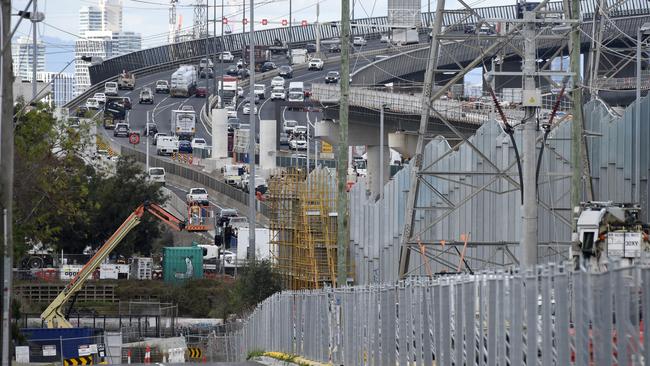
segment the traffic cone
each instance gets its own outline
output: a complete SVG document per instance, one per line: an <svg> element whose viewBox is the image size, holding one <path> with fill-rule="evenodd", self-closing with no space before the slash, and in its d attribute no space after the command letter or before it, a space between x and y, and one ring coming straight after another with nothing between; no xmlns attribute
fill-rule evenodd
<svg viewBox="0 0 650 366"><path fill-rule="evenodd" d="M144 363L146 364L150 364L151 362L151 349L149 345L147 345L146 348L144 359Z"/></svg>
<svg viewBox="0 0 650 366"><path fill-rule="evenodd" d="M202 359L202 362L205 363L207 362L206 356L204 355Z"/></svg>
<svg viewBox="0 0 650 366"><path fill-rule="evenodd" d="M127 364L131 364L131 351L132 350L128 349L127 354Z"/></svg>

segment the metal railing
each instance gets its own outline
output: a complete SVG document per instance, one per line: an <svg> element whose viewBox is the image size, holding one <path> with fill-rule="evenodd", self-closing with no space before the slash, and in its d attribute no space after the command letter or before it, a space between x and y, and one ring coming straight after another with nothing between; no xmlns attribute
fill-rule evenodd
<svg viewBox="0 0 650 366"><path fill-rule="evenodd" d="M413 115L419 115L423 108L420 94L413 94L395 93L357 87L350 88L349 100L350 106L361 107L378 111L385 105L390 106L391 113L399 113ZM458 99L437 99L432 105L440 114L451 121L480 125L495 117L495 108L490 98L482 102L478 100L472 101L462 101ZM333 103L337 104L340 99L340 90L338 85L313 84L311 99L325 103ZM509 122L515 124L522 120L524 116L523 111L519 109L506 108L504 103L503 111ZM552 106L555 102L556 95L548 98L544 98L543 105L540 111L542 115L550 113ZM570 103L563 101L560 106L559 110L570 110Z"/></svg>
<svg viewBox="0 0 650 366"><path fill-rule="evenodd" d="M650 339L643 337L643 320L650 311L650 266L623 267L613 264L608 272L590 273L570 270L568 266L550 265L523 272L487 272L474 275L464 274L373 286L278 293L259 304L237 335L240 339L242 357L255 350L277 351L300 355L316 361L350 365L403 365L412 364L463 365L603 365L608 364L637 365L650 358Z"/></svg>

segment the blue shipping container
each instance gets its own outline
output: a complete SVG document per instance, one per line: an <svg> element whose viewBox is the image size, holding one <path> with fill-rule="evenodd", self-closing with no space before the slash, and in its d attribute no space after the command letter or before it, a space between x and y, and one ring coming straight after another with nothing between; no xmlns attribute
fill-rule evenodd
<svg viewBox="0 0 650 366"><path fill-rule="evenodd" d="M63 347L63 358L71 358L79 356L78 352L79 346L92 344L103 343L102 330L98 328L22 328L21 333L27 338L30 349L30 363L35 362L60 362L61 358L61 347ZM44 346L56 346L56 356L43 356L43 352L36 352L32 350L42 350Z"/></svg>

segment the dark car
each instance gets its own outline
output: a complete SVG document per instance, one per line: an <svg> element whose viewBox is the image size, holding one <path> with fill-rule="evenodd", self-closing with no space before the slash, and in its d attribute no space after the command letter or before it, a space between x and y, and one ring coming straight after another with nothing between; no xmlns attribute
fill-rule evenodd
<svg viewBox="0 0 650 366"><path fill-rule="evenodd" d="M122 101L125 108L125 109L129 110L132 109L132 103L130 97L122 97Z"/></svg>
<svg viewBox="0 0 650 366"><path fill-rule="evenodd" d="M227 68L226 73L227 75L234 76L238 76L239 72L239 68L235 65L231 65Z"/></svg>
<svg viewBox="0 0 650 366"><path fill-rule="evenodd" d="M464 33L467 34L471 34L475 33L476 29L476 26L474 25L465 25L464 29Z"/></svg>
<svg viewBox="0 0 650 366"><path fill-rule="evenodd" d="M238 75L237 75L240 79L244 79L249 77L250 75L250 71L247 69L243 68L238 70Z"/></svg>
<svg viewBox="0 0 650 366"><path fill-rule="evenodd" d="M178 148L178 152L180 153L184 152L185 153L192 153L192 149L191 142L186 140L180 140L179 143Z"/></svg>
<svg viewBox="0 0 650 366"><path fill-rule="evenodd" d="M285 78L292 78L293 76L293 69L291 66L287 65L284 65L279 67L279 76L281 76Z"/></svg>
<svg viewBox="0 0 650 366"><path fill-rule="evenodd" d="M206 87L202 86L196 88L195 95L197 97L203 97L203 98L207 97L208 92Z"/></svg>
<svg viewBox="0 0 650 366"><path fill-rule="evenodd" d="M206 78L206 77L210 78L214 78L214 72L212 68L203 68L200 72L200 78Z"/></svg>
<svg viewBox="0 0 650 366"><path fill-rule="evenodd" d="M272 62L265 62L262 66L260 70L262 72L272 71L273 70L277 68L277 66Z"/></svg>
<svg viewBox="0 0 650 366"><path fill-rule="evenodd" d="M114 137L128 137L129 133L129 129L127 124L123 123L118 123L115 127L114 131L113 133Z"/></svg>
<svg viewBox="0 0 650 366"><path fill-rule="evenodd" d="M79 117L84 117L89 110L87 107L83 106L79 107L78 107L76 111L76 116Z"/></svg>
<svg viewBox="0 0 650 366"><path fill-rule="evenodd" d="M313 53L317 51L317 46L314 44L307 44L306 43L305 48L309 53Z"/></svg>
<svg viewBox="0 0 650 366"><path fill-rule="evenodd" d="M334 44L330 45L328 52L333 53L339 53L341 52L341 48L340 44Z"/></svg>
<svg viewBox="0 0 650 366"><path fill-rule="evenodd" d="M145 127L145 135L154 136L157 132L158 134L157 125L154 123L147 123Z"/></svg>
<svg viewBox="0 0 650 366"><path fill-rule="evenodd" d="M228 132L234 132L235 129L239 129L240 125L240 121L239 118L231 118L227 120Z"/></svg>
<svg viewBox="0 0 650 366"><path fill-rule="evenodd" d="M325 83L335 83L339 82L340 78L340 76L339 72L335 71L331 71L327 73L325 77Z"/></svg>

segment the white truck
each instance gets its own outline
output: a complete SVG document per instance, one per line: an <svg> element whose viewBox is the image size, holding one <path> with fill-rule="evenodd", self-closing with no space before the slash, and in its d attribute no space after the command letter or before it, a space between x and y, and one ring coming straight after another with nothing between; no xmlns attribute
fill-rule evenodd
<svg viewBox="0 0 650 366"><path fill-rule="evenodd" d="M197 74L195 66L191 65L182 65L171 75L170 96L173 97L189 97L195 93L196 86Z"/></svg>
<svg viewBox="0 0 650 366"><path fill-rule="evenodd" d="M303 102L304 100L304 83L302 82L290 82L289 87L288 97L288 101L293 102Z"/></svg>
<svg viewBox="0 0 650 366"><path fill-rule="evenodd" d="M238 81L237 77L229 76L223 76L223 100L225 104L230 104L235 96L238 94ZM219 86L221 89L221 81L219 81Z"/></svg>
<svg viewBox="0 0 650 366"><path fill-rule="evenodd" d="M291 64L293 65L306 63L308 59L308 53L306 49L292 49L291 52Z"/></svg>
<svg viewBox="0 0 650 366"><path fill-rule="evenodd" d="M393 44L400 45L416 44L419 43L419 36L418 32L416 28L412 28L408 29L394 29L391 41Z"/></svg>
<svg viewBox="0 0 650 366"><path fill-rule="evenodd" d="M197 202L200 204L204 205L208 205L209 203L209 198L207 190L204 188L190 188L188 193L186 196L186 201L188 204L192 202Z"/></svg>
<svg viewBox="0 0 650 366"><path fill-rule="evenodd" d="M178 138L174 136L159 136L156 140L157 151L157 155L170 155L178 152L179 142Z"/></svg>
<svg viewBox="0 0 650 366"><path fill-rule="evenodd" d="M171 131L174 135L180 139L190 140L194 137L196 130L196 112L188 110L171 110Z"/></svg>
<svg viewBox="0 0 650 366"><path fill-rule="evenodd" d="M230 185L237 186L240 184L242 176L244 173L244 166L241 164L235 164L231 165L225 165L223 168L223 173L225 182Z"/></svg>

